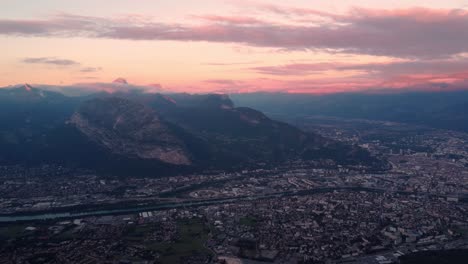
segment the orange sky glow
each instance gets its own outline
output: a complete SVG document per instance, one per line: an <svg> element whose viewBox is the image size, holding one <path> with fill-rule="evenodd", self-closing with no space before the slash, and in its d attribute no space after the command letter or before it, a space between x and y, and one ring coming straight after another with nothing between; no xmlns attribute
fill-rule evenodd
<svg viewBox="0 0 468 264"><path fill-rule="evenodd" d="M151 91L203 93L213 92L222 93L257 92L324 93L394 90L426 90L430 91L466 89L468 83L468 2L454 0L438 1L408 0L398 4L394 1L349 0L293 0L288 2L268 0L203 0L191 1L173 0L169 1L131 0L70 1L56 0L33 1L19 0L0 0L0 48L2 52L0 63L0 88L23 83L67 87L86 87L97 90L111 90L120 88L108 83L119 77L127 79L130 84Z"/></svg>

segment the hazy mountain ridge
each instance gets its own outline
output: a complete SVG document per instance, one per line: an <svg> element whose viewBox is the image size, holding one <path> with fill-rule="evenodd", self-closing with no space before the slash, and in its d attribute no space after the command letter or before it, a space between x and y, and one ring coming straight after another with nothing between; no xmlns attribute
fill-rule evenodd
<svg viewBox="0 0 468 264"><path fill-rule="evenodd" d="M341 164L364 165L379 167L383 164L367 152L355 146L349 146L323 138L317 135L305 133L290 125L272 120L259 111L244 107L236 108L230 98L225 95L153 94L135 92L107 94L101 93L84 97L68 97L55 93L51 96L40 96L32 102L21 97L29 97L27 92L2 90L0 101L14 94L19 98L5 109L20 117L14 125L5 126L0 129L0 144L4 147L0 151L0 160L12 162L40 162L56 161L90 167L101 167L108 171L137 168L143 170L162 170L179 167L208 168L227 168L247 166L265 162L283 162L287 160L304 159L322 160L329 159ZM25 129L34 133L26 135L23 140L11 140L20 135ZM25 105L29 107L34 105L34 112L23 112ZM39 115L38 122L30 123L27 119ZM67 148L71 143L76 149ZM50 106L55 114L50 114ZM45 150L49 153L41 155Z"/></svg>
<svg viewBox="0 0 468 264"><path fill-rule="evenodd" d="M297 116L317 115L349 118L366 119L407 123L415 125L423 125L438 128L463 131L468 132L468 91L449 91L445 92L410 92L379 94L353 93L334 94L326 95L296 94L268 93L236 94L230 95L236 105L247 106L253 106L264 112L292 117Z"/></svg>

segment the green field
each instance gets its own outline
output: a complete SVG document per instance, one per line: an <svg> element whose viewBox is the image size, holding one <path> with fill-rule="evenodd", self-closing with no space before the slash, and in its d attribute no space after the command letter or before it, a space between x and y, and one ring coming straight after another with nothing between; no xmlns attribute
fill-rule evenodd
<svg viewBox="0 0 468 264"><path fill-rule="evenodd" d="M245 217L240 218L239 223L242 225L251 227L255 227L257 224L257 219L253 217L247 216Z"/></svg>
<svg viewBox="0 0 468 264"><path fill-rule="evenodd" d="M137 225L139 226L134 226L129 229L124 236L124 240L131 242L139 243L143 243L145 236L149 233L150 233L158 227L154 225Z"/></svg>
<svg viewBox="0 0 468 264"><path fill-rule="evenodd" d="M1 226L0 227L0 240L6 240L18 238L28 233L24 230L27 226L28 225L20 224L11 224L13 225Z"/></svg>

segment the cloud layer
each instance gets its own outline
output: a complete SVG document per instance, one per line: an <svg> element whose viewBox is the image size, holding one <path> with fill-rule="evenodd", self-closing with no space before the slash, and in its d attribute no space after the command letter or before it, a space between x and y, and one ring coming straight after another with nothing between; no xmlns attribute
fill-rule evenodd
<svg viewBox="0 0 468 264"><path fill-rule="evenodd" d="M380 77L386 77L410 73L417 74L436 74L457 72L468 68L468 58L459 58L455 59L416 60L399 61L380 63L346 63L342 62L326 63L297 63L273 66L254 67L250 69L256 72L267 75L282 76L292 76L296 75L301 76L320 73L327 71L361 71L376 76L377 73Z"/></svg>
<svg viewBox="0 0 468 264"><path fill-rule="evenodd" d="M276 6L263 6L260 11L287 16L288 20L277 23L247 16L228 16L204 15L196 18L201 23L179 24L162 23L152 20L143 20L130 16L126 18L109 18L69 15L62 14L51 18L31 20L20 19L0 20L0 34L7 35L53 37L79 37L137 40L155 40L200 41L228 43L238 43L253 46L289 49L328 50L359 54L380 55L407 58L440 58L468 52L468 12L463 10L417 8L393 10L383 10L356 8L343 15L324 12L317 10L280 7ZM295 23L299 20L312 22L308 23Z"/></svg>
<svg viewBox="0 0 468 264"><path fill-rule="evenodd" d="M60 66L69 66L77 65L81 64L77 62L72 60L66 59L62 59L43 57L38 57L36 58L25 58L21 61L24 63L33 64L46 64Z"/></svg>

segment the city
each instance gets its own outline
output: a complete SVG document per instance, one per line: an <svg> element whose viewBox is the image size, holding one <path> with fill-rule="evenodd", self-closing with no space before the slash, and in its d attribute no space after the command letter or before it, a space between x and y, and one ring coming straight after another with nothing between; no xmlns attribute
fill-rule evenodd
<svg viewBox="0 0 468 264"><path fill-rule="evenodd" d="M355 127L351 130L314 126L321 134L334 137L339 140L350 140L388 158L392 168L384 172L367 172L363 168L327 165L296 161L272 168L260 163L258 169L233 172L210 172L203 174L157 178L135 178L100 177L89 171L71 171L61 167L49 166L33 169L24 169L19 166L2 167L1 193L8 194L1 197L0 236L9 240L2 247L0 259L19 261L41 257L47 262L53 259L57 262L72 262L80 258L81 263L124 261L146 263L172 263L176 257L187 263L235 263L239 260L256 262L293 263L324 262L369 263L393 263L401 256L419 251L468 248L468 208L466 203L468 191L466 134L433 129L416 138L406 131L415 128L405 125L376 122L374 131L367 128L364 136ZM35 216L43 217L42 221L28 221L8 223L8 219ZM86 212L82 217L74 217L72 212ZM377 133L387 141L375 139L371 136ZM89 251L87 259L81 259L81 253ZM381 126L386 126L388 135L381 131ZM395 146L407 146L400 150L393 150ZM402 130L398 136L393 130ZM72 215L61 216L66 211Z"/></svg>

